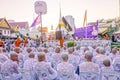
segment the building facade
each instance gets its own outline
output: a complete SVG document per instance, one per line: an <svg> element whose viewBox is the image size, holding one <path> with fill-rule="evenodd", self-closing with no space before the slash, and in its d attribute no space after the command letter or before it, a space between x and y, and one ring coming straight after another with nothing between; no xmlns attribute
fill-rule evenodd
<svg viewBox="0 0 120 80"><path fill-rule="evenodd" d="M11 27L5 18L0 18L0 36L4 36L9 37L11 36Z"/></svg>

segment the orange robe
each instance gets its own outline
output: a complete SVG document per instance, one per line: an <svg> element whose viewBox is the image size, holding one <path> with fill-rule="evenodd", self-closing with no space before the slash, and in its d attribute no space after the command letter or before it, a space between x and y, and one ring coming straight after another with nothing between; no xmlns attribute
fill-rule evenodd
<svg viewBox="0 0 120 80"><path fill-rule="evenodd" d="M5 48L4 42L1 40L0 39L0 44L2 48Z"/></svg>
<svg viewBox="0 0 120 80"><path fill-rule="evenodd" d="M18 39L15 41L15 47L20 47L20 45L22 42L22 40Z"/></svg>
<svg viewBox="0 0 120 80"><path fill-rule="evenodd" d="M60 42L60 46L63 47L64 39L61 39Z"/></svg>
<svg viewBox="0 0 120 80"><path fill-rule="evenodd" d="M29 43L27 39L24 41L24 46L25 48L28 43Z"/></svg>
<svg viewBox="0 0 120 80"><path fill-rule="evenodd" d="M109 40L109 36L107 34L105 37L106 40Z"/></svg>

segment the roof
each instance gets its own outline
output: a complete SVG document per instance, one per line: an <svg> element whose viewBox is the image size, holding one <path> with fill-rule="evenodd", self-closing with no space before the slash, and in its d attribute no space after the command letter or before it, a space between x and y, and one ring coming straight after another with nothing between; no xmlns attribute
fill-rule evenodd
<svg viewBox="0 0 120 80"><path fill-rule="evenodd" d="M120 30L118 30L118 31L113 34L120 34Z"/></svg>
<svg viewBox="0 0 120 80"><path fill-rule="evenodd" d="M11 22L13 23L8 23L13 27L18 26L22 28L27 26L28 24L28 22Z"/></svg>
<svg viewBox="0 0 120 80"><path fill-rule="evenodd" d="M11 28L11 27L7 21L6 18L0 18L0 22L1 22L0 28L8 28L6 29L10 28ZM2 21L3 20L5 21Z"/></svg>

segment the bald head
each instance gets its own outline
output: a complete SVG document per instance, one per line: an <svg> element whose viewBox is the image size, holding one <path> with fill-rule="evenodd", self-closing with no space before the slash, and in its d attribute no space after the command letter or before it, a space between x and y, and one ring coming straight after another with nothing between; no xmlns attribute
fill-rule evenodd
<svg viewBox="0 0 120 80"><path fill-rule="evenodd" d="M2 49L3 53L6 53L7 52L5 48Z"/></svg>
<svg viewBox="0 0 120 80"><path fill-rule="evenodd" d="M97 47L96 50L96 51L99 55L99 51L100 47Z"/></svg>
<svg viewBox="0 0 120 80"><path fill-rule="evenodd" d="M68 51L69 54L72 54L74 52L74 48L69 48Z"/></svg>
<svg viewBox="0 0 120 80"><path fill-rule="evenodd" d="M38 56L38 61L40 62L41 61L45 61L45 54L43 53L39 53Z"/></svg>
<svg viewBox="0 0 120 80"><path fill-rule="evenodd" d="M105 54L105 49L102 47L99 48L99 53L101 54Z"/></svg>
<svg viewBox="0 0 120 80"><path fill-rule="evenodd" d="M85 54L85 57L87 61L92 61L93 55L91 52L87 51Z"/></svg>
<svg viewBox="0 0 120 80"><path fill-rule="evenodd" d="M89 49L90 48L86 47L84 48L84 52L88 51Z"/></svg>
<svg viewBox="0 0 120 80"><path fill-rule="evenodd" d="M20 53L20 49L21 48L17 47L13 50L17 53Z"/></svg>
<svg viewBox="0 0 120 80"><path fill-rule="evenodd" d="M28 54L29 53L33 52L32 51L32 50L29 46L27 49Z"/></svg>
<svg viewBox="0 0 120 80"><path fill-rule="evenodd" d="M10 59L14 61L18 61L18 54L14 52L13 51L10 55Z"/></svg>
<svg viewBox="0 0 120 80"><path fill-rule="evenodd" d="M109 59L107 59L103 61L103 63L106 67L110 67L111 64Z"/></svg>
<svg viewBox="0 0 120 80"><path fill-rule="evenodd" d="M30 53L29 56L29 58L34 58L35 56L35 54L34 53Z"/></svg>
<svg viewBox="0 0 120 80"><path fill-rule="evenodd" d="M63 60L63 61L67 62L68 60L68 54L62 54L62 56L61 56Z"/></svg>
<svg viewBox="0 0 120 80"><path fill-rule="evenodd" d="M42 52L43 50L43 49L39 47L37 48L38 52Z"/></svg>
<svg viewBox="0 0 120 80"><path fill-rule="evenodd" d="M60 53L60 47L57 47L55 50L56 53Z"/></svg>
<svg viewBox="0 0 120 80"><path fill-rule="evenodd" d="M117 49L115 48L113 48L112 51L113 54L116 54L117 53Z"/></svg>
<svg viewBox="0 0 120 80"><path fill-rule="evenodd" d="M44 51L44 53L48 53L48 50L46 48L42 51Z"/></svg>

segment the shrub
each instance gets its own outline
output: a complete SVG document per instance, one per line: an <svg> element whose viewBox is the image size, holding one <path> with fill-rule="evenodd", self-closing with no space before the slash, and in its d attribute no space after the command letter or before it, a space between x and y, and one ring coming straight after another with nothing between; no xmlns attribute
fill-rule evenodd
<svg viewBox="0 0 120 80"><path fill-rule="evenodd" d="M69 42L67 44L68 49L70 47L74 47L76 43L73 41Z"/></svg>

